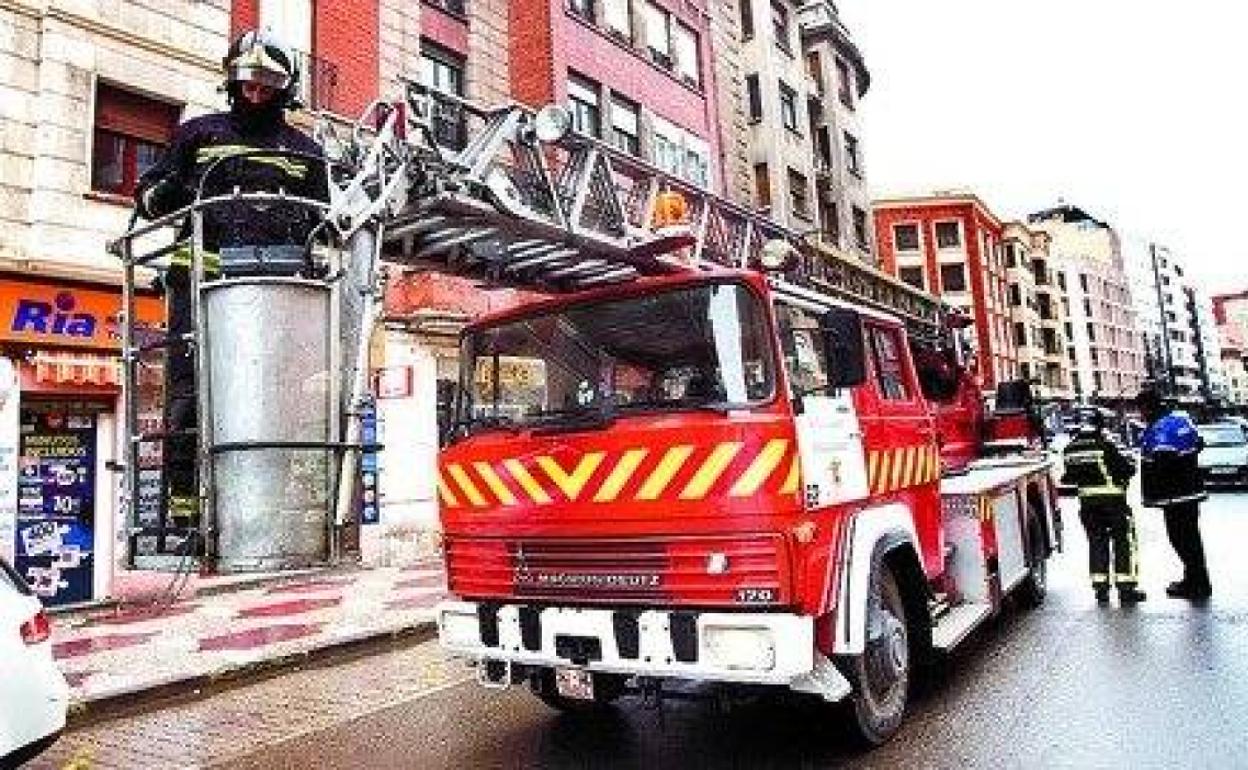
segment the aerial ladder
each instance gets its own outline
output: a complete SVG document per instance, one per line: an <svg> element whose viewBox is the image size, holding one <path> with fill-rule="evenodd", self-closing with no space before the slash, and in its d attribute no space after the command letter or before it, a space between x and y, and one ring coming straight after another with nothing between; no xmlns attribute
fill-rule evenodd
<svg viewBox="0 0 1248 770"><path fill-rule="evenodd" d="M168 216L132 227L109 247L123 263L123 359L125 414L125 493L131 562L144 550L156 554L151 561L197 559L205 572L260 571L334 562L341 557L340 534L352 517L361 452L377 448L362 442L361 417L369 399L368 346L381 314L385 277L390 270L433 270L471 276L484 287L519 286L542 292L580 291L684 270L760 267L767 250L784 252L786 281L895 315L905 321L914 339L948 347L951 310L932 296L597 139L573 131L567 111L554 106L535 111L518 103L491 109L414 82L404 82L404 100L372 103L351 126L322 118L316 132L330 159L329 205L273 192L217 191ZM230 203L305 205L321 218L303 275L284 278L211 278L204 270L203 220L214 207ZM199 517L189 522L170 518L160 460L172 439L160 384L161 361L180 343L194 351L197 379L197 427L186 431L197 446ZM192 331L182 340L137 323L136 300L145 279L180 247L191 250ZM684 201L686 217L675 226L654 221L656 206L674 193ZM448 146L447 135L468 137L459 149Z"/></svg>

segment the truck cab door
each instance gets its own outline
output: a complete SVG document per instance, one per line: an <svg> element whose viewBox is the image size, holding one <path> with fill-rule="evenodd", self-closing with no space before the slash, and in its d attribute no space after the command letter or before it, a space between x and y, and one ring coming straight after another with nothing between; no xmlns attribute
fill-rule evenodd
<svg viewBox="0 0 1248 770"><path fill-rule="evenodd" d="M862 431L850 389L829 387L835 377L830 368L836 364L831 360L821 312L778 300L776 307L778 326L790 390L801 466L803 505L809 509L817 509L867 497L868 490Z"/></svg>

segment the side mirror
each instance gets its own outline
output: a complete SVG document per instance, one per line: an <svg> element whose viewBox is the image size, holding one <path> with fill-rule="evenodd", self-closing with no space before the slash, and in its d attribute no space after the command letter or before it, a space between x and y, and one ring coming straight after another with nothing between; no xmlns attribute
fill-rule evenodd
<svg viewBox="0 0 1248 770"><path fill-rule="evenodd" d="M453 426L454 404L456 385L455 381L446 379L439 379L436 384L437 390L436 415L439 444L444 446L449 442L451 430Z"/></svg>
<svg viewBox="0 0 1248 770"><path fill-rule="evenodd" d="M821 318L821 326L824 338L830 390L856 387L866 381L865 346L862 319L857 312L844 308L831 308Z"/></svg>

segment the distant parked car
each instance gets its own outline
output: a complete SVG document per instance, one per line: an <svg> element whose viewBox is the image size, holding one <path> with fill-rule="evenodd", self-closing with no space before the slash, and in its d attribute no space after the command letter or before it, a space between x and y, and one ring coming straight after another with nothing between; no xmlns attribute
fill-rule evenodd
<svg viewBox="0 0 1248 770"><path fill-rule="evenodd" d="M1205 443L1205 447L1200 453L1199 464L1207 484L1248 484L1248 431L1237 422L1226 421L1198 426L1198 430Z"/></svg>
<svg viewBox="0 0 1248 770"><path fill-rule="evenodd" d="M0 768L17 767L35 757L55 741L65 726L69 695L67 682L54 661L50 641L50 621L41 604L20 576L0 556Z"/></svg>

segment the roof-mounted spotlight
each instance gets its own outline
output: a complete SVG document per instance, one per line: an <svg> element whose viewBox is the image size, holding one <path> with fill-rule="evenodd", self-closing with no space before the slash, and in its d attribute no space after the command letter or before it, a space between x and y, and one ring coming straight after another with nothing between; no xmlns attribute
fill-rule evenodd
<svg viewBox="0 0 1248 770"><path fill-rule="evenodd" d="M766 242L760 251L759 260L762 269L769 272L781 272L789 270L797 265L800 255L797 249L787 240L776 238Z"/></svg>
<svg viewBox="0 0 1248 770"><path fill-rule="evenodd" d="M572 131L572 117L570 112L560 105L550 104L539 110L534 119L533 128L536 138L543 143L554 143L563 139Z"/></svg>

